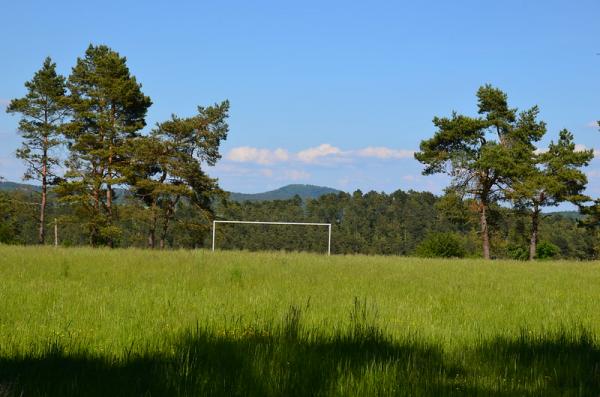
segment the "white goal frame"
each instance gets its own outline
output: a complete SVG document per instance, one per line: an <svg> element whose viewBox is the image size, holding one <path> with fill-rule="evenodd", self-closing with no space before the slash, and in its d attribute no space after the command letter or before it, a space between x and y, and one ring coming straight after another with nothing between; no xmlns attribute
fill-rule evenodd
<svg viewBox="0 0 600 397"><path fill-rule="evenodd" d="M330 256L331 254L331 236L332 230L331 223L323 223L301 222L282 222L260 221L254 221L224 220L213 220L212 241L212 251L215 251L216 227L218 223L245 224L256 224L279 225L290 225L313 226L328 226L328 242L327 255Z"/></svg>

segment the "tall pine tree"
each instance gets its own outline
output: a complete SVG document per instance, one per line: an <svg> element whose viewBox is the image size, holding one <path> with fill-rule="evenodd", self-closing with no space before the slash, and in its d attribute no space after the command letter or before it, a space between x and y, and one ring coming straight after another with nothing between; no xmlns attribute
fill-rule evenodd
<svg viewBox="0 0 600 397"><path fill-rule="evenodd" d="M531 223L531 228L529 252L529 259L533 260L536 255L538 239L539 220L542 208L549 206L555 206L565 201L578 205L590 199L583 194L587 183L587 177L581 170L582 166L587 166L593 157L593 150L577 150L571 133L567 130L561 130L557 143L551 142L547 152L533 153L531 167L528 173L515 184L510 194L518 207L530 209Z"/></svg>
<svg viewBox="0 0 600 397"><path fill-rule="evenodd" d="M66 129L71 151L66 177L69 183L63 185L62 190L65 200L81 204L88 214L89 224L89 235L91 244L105 243L112 246L120 231L115 222L116 213L114 191L114 186L124 183L128 165L126 149L128 141L138 136L141 129L146 125L145 117L152 100L141 92L141 86L131 74L126 64L126 58L104 45L94 46L90 44L83 58L79 58L68 80L68 87L71 93L72 120Z"/></svg>
<svg viewBox="0 0 600 397"><path fill-rule="evenodd" d="M135 196L141 199L149 209L148 234L148 246L152 248L156 247L158 231L158 246L165 248L167 236L180 203L182 199L190 203L203 220L212 216L212 203L215 197L223 195L215 179L209 177L203 170L203 163L210 166L214 165L221 156L219 152L220 143L227 137L228 127L227 120L229 108L229 102L225 101L208 107L198 107L198 114L189 118L182 118L174 116L169 120L158 124L149 137L141 137L132 142L131 151L132 157L130 162L132 166L129 180Z"/></svg>
<svg viewBox="0 0 600 397"><path fill-rule="evenodd" d="M41 182L41 200L39 213L38 242L42 245L45 241L45 234L46 210L48 202L48 185L55 176L56 167L60 161L55 149L62 144L61 129L68 111L67 103L65 78L56 72L56 65L49 57L44 60L42 68L36 72L31 80L25 83L28 92L24 97L12 100L6 110L9 113L18 113L22 115L19 124L19 131L23 139L22 146L16 151L17 157L25 161L27 165L24 180L36 180Z"/></svg>
<svg viewBox="0 0 600 397"><path fill-rule="evenodd" d="M524 174L528 164L527 158L533 142L540 140L545 131L545 124L536 120L538 111L536 106L517 115L517 110L508 106L507 95L500 90L489 85L484 85L477 91L479 117L470 117L453 113L451 117L435 117L433 122L437 130L432 138L421 142L419 152L415 153L415 158L425 165L424 174L445 173L452 177L452 189L475 200L479 215L483 257L490 260L489 210L492 204L506 197L506 192L513 182Z"/></svg>

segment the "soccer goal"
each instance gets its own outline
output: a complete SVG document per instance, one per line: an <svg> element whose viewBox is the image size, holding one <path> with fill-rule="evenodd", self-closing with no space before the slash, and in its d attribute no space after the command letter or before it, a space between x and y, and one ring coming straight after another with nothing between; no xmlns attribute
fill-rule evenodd
<svg viewBox="0 0 600 397"><path fill-rule="evenodd" d="M328 226L328 236L327 255L329 256L331 253L331 223L322 223L300 222L280 222L258 221L249 221L229 220L231 221L223 220L213 220L212 237L212 251L215 251L216 231L217 224L221 223L238 224L254 224L277 225L286 225L309 226Z"/></svg>

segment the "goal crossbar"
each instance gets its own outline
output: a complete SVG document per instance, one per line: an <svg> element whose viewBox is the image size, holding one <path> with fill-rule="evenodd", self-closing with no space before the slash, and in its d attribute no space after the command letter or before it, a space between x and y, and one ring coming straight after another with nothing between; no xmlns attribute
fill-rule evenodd
<svg viewBox="0 0 600 397"><path fill-rule="evenodd" d="M331 223L325 223L303 222L288 222L266 221L245 221L233 220L229 221L225 220L213 220L212 237L212 251L215 251L216 229L216 225L219 223L246 224L256 224L279 225L291 225L314 226L328 226L328 244L327 255L331 255Z"/></svg>

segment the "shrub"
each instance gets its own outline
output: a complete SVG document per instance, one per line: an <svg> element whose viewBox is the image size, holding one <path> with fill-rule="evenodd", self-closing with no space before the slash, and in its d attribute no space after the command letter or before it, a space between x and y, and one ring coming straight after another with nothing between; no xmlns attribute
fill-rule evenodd
<svg viewBox="0 0 600 397"><path fill-rule="evenodd" d="M14 240L15 232L11 226L12 225L10 225L6 223L0 223L0 243L8 244L16 242Z"/></svg>
<svg viewBox="0 0 600 397"><path fill-rule="evenodd" d="M561 251L559 247L553 243L544 241L538 244L536 251L536 255L537 259L548 259L557 257L560 255Z"/></svg>
<svg viewBox="0 0 600 397"><path fill-rule="evenodd" d="M522 246L516 245L509 245L507 248L507 254L508 258L516 260L528 260L529 258L529 252L528 248Z"/></svg>
<svg viewBox="0 0 600 397"><path fill-rule="evenodd" d="M416 251L417 256L426 257L460 258L465 256L465 250L461 240L453 233L433 233L427 237L417 246Z"/></svg>

